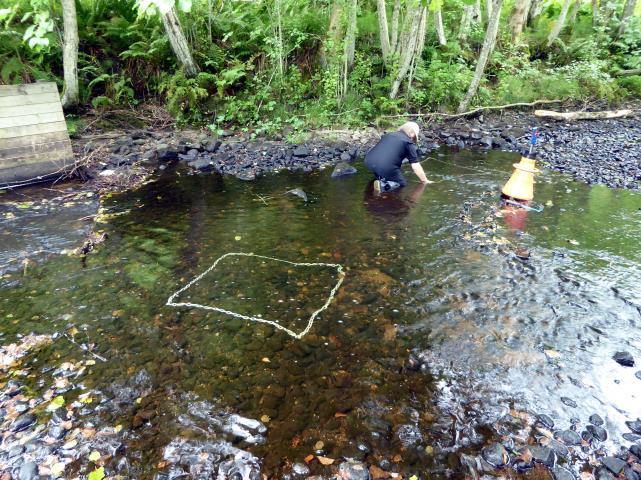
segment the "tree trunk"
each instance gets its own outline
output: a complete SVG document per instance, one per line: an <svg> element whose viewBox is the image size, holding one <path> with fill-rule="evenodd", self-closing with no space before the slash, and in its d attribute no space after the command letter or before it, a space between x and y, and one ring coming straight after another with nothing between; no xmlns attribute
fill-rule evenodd
<svg viewBox="0 0 641 480"><path fill-rule="evenodd" d="M581 6L581 0L575 0L568 20L568 24L573 26L575 22L578 14L578 12Z"/></svg>
<svg viewBox="0 0 641 480"><path fill-rule="evenodd" d="M501 10L503 0L496 0L494 4L491 8L493 13L489 20L485 37L476 67L474 75L467 92L464 98L461 102L458 108L459 113L464 112L468 107L472 99L476 94L490 55L495 45L500 22Z"/></svg>
<svg viewBox="0 0 641 480"><path fill-rule="evenodd" d="M78 66L78 50L79 42L75 0L61 0L63 15L63 26L64 30L63 51L64 89L62 104L63 108L68 109L76 107L79 101Z"/></svg>
<svg viewBox="0 0 641 480"><path fill-rule="evenodd" d="M436 30L439 44L444 47L447 43L443 23L442 16L442 12L440 8L434 12Z"/></svg>
<svg viewBox="0 0 641 480"><path fill-rule="evenodd" d="M628 22L630 18L634 13L637 1L635 0L626 0L623 9L619 27L617 34L617 36L621 36L625 31Z"/></svg>
<svg viewBox="0 0 641 480"><path fill-rule="evenodd" d="M523 30L523 28L527 18L531 3L531 0L516 0L512 13L510 20L510 24L512 32L512 40L515 41L519 39Z"/></svg>
<svg viewBox="0 0 641 480"><path fill-rule="evenodd" d="M531 26L536 18L541 14L543 7L543 0L532 0L531 3L527 18L527 26Z"/></svg>
<svg viewBox="0 0 641 480"><path fill-rule="evenodd" d="M338 0L334 0L331 10L327 35L323 42L320 52L320 61L322 66L326 68L329 63L328 58L336 53L337 46L340 36L340 32L342 8L342 3Z"/></svg>
<svg viewBox="0 0 641 480"><path fill-rule="evenodd" d="M560 33L564 26L571 0L564 0L564 2L560 14L551 31L548 38L547 46L550 47L558 37Z"/></svg>
<svg viewBox="0 0 641 480"><path fill-rule="evenodd" d="M492 17L493 4L493 0L486 0L486 5L487 23L489 24Z"/></svg>
<svg viewBox="0 0 641 480"><path fill-rule="evenodd" d="M347 69L350 70L354 63L355 51L355 46L357 23L358 0L350 0L348 7L349 9L347 22L344 53L345 53Z"/></svg>
<svg viewBox="0 0 641 480"><path fill-rule="evenodd" d="M414 74L416 70L417 63L420 62L425 42L426 32L428 13L428 7L423 7L422 9L417 38L416 45L416 49L409 73L408 84L408 95L410 93Z"/></svg>
<svg viewBox="0 0 641 480"><path fill-rule="evenodd" d="M481 2L480 0L476 0L475 4L473 6L473 12L472 19L473 23L479 24L482 23L482 15Z"/></svg>
<svg viewBox="0 0 641 480"><path fill-rule="evenodd" d="M172 49L178 61L182 66L188 76L195 76L198 72L194 62L185 36L182 29L181 25L174 6L168 11L161 15L164 27L168 36Z"/></svg>
<svg viewBox="0 0 641 480"><path fill-rule="evenodd" d="M390 44L390 51L392 52L396 51L398 42L398 34L400 11L400 0L395 0L392 19L391 39Z"/></svg>
<svg viewBox="0 0 641 480"><path fill-rule="evenodd" d="M592 12L592 24L593 26L597 26L599 22L598 7L598 0L591 0Z"/></svg>
<svg viewBox="0 0 641 480"><path fill-rule="evenodd" d="M406 14L406 20L411 21L411 27L401 36L399 65L397 74L390 91L390 99L396 98L401 85L407 74L414 59L417 47L417 40L419 27L422 19L422 15L417 15L416 8L408 6Z"/></svg>
<svg viewBox="0 0 641 480"><path fill-rule="evenodd" d="M463 13L461 19L458 37L461 41L465 41L469 33L470 28L472 20L473 13L474 7L473 5L465 5L463 8Z"/></svg>
<svg viewBox="0 0 641 480"><path fill-rule="evenodd" d="M385 0L377 0L377 6L379 26L379 33L381 45L381 51L384 62L387 62L390 54L390 43L388 29L387 17L386 8L386 4Z"/></svg>

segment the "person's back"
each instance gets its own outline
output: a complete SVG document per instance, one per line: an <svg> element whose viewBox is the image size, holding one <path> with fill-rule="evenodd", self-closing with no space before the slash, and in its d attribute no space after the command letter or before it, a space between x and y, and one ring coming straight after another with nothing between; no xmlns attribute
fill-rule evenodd
<svg viewBox="0 0 641 480"><path fill-rule="evenodd" d="M413 122L408 122L400 127L399 131L384 134L381 139L366 155L364 163L369 170L373 172L376 178L373 186L377 191L393 189L407 185L400 168L405 157L411 165L414 172L423 183L429 183L419 162L416 144L419 132L419 126Z"/></svg>

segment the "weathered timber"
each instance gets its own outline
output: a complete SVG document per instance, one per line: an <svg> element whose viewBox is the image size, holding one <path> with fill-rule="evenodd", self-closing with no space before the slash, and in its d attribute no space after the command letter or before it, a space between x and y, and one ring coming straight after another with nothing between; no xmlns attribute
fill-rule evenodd
<svg viewBox="0 0 641 480"><path fill-rule="evenodd" d="M606 119L626 117L632 115L634 111L627 109L622 110L591 112L586 111L572 112L559 112L544 110L535 110L534 115L540 118L548 118L558 120L565 120L569 121L576 120L589 120Z"/></svg>
<svg viewBox="0 0 641 480"><path fill-rule="evenodd" d="M61 176L73 163L73 154L56 84L51 82L19 85L0 85L0 186L11 186L29 184L57 176Z"/></svg>

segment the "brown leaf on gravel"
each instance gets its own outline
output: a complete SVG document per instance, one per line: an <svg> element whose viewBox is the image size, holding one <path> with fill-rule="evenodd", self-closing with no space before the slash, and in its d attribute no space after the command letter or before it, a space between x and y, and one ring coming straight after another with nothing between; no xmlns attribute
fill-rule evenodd
<svg viewBox="0 0 641 480"><path fill-rule="evenodd" d="M335 418L342 418L347 416L348 415L342 412L336 412L334 415Z"/></svg>
<svg viewBox="0 0 641 480"><path fill-rule="evenodd" d="M310 462L315 458L313 454L308 454L304 459L305 463L309 463Z"/></svg>
<svg viewBox="0 0 641 480"><path fill-rule="evenodd" d="M322 465L330 465L334 463L335 461L335 459L330 458L322 456L315 456Z"/></svg>
<svg viewBox="0 0 641 480"><path fill-rule="evenodd" d="M384 479L391 478L391 476L389 472L385 471L378 467L374 465L373 465L369 467L369 469L370 475L373 480L379 480Z"/></svg>
<svg viewBox="0 0 641 480"><path fill-rule="evenodd" d="M294 436L292 440L291 446L292 448L296 448L299 446L301 439L300 441L300 437L296 436Z"/></svg>

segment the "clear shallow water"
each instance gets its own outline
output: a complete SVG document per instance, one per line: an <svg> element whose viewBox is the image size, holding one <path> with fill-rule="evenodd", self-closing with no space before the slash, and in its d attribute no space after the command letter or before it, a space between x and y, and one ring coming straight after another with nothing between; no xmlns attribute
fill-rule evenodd
<svg viewBox="0 0 641 480"><path fill-rule="evenodd" d="M577 184L564 177L545 172L537 177L536 202L547 205L541 213L501 209L497 195L518 157L496 152L447 152L426 163L427 175L438 182L424 189L413 183L399 194L373 197L367 172L332 180L329 172L271 175L250 183L228 178L171 173L137 191L112 197L105 206L117 215L105 226L110 239L82 264L78 258L60 257L48 261L24 278L10 277L0 291L0 317L6 342L18 333L80 330L75 338L90 344L109 361L92 366L82 383L112 399L142 369L151 380L142 407L155 415L141 427L134 428L136 407L111 409L105 400L90 419L105 425L123 424L129 475L147 479L165 468L161 461L165 447L176 437L207 438L206 427L185 429L185 416L195 415L196 401L207 401L219 409L263 421L267 427L264 444L248 444L228 433L216 433L258 456L267 475L288 471L323 442L322 453L330 458L353 457L372 465L387 459L403 474L430 472L437 476L461 470L450 452L473 452L500 433L491 423L509 410L550 414L562 428L598 412L606 421L609 449L624 443L625 422L641 414L641 381L633 375L638 368L622 368L610 358L615 351L627 350L641 362L641 250L641 194ZM272 327L201 310L165 307L167 297L227 252L251 252L296 262L341 263L346 269L345 281L331 307L317 318L309 334L299 341ZM337 277L331 269L298 268L248 257L225 262L186 294L191 301L273 319L294 330L304 327L307 317L324 302ZM31 368L46 378L49 365L84 357L77 346L61 338L29 360ZM421 353L427 360L423 373L409 370L407 359ZM284 192L297 186L307 192L309 202ZM311 463L312 472L329 473L333 467ZM568 407L560 397L572 398L578 407ZM414 447L404 442L412 431ZM516 258L526 249L529 261Z"/></svg>

